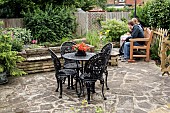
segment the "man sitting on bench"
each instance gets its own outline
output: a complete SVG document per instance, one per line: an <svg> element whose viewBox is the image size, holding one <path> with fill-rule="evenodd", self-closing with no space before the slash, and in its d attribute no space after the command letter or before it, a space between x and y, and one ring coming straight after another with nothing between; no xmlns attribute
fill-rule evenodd
<svg viewBox="0 0 170 113"><path fill-rule="evenodd" d="M129 39L132 38L144 38L144 33L142 29L136 24L134 24L134 23L131 19L128 23L128 26L131 31L131 36L127 37L125 42L124 45L123 51L124 53L124 59L120 60L123 61L128 61L128 60L130 57L130 44ZM144 45L144 42L140 42L142 41L138 42L134 42L134 46L139 46Z"/></svg>

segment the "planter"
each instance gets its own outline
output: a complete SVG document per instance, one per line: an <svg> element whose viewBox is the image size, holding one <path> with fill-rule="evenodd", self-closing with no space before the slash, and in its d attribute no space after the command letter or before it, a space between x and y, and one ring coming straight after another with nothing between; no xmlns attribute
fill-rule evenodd
<svg viewBox="0 0 170 113"><path fill-rule="evenodd" d="M7 83L8 83L7 73L5 72L1 73L0 74L0 85Z"/></svg>
<svg viewBox="0 0 170 113"><path fill-rule="evenodd" d="M86 56L86 52L84 51L78 50L75 54L75 56Z"/></svg>

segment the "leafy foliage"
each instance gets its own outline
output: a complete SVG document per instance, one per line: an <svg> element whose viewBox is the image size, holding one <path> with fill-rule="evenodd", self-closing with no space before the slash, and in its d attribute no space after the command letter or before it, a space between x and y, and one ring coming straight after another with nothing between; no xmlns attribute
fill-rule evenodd
<svg viewBox="0 0 170 113"><path fill-rule="evenodd" d="M16 51L11 51L11 49L12 45L10 44L11 40L12 42L11 33L4 34L1 30L0 32L0 72L2 72L7 71L9 74L14 76L26 74L25 72L18 69L16 65L17 62L20 62L24 60L24 58L20 56L18 56Z"/></svg>
<svg viewBox="0 0 170 113"><path fill-rule="evenodd" d="M32 32L33 37L36 37L39 43L40 42L47 42L58 41L62 39L63 37L72 38L73 36L73 32L75 32L76 24L75 20L75 16L73 14L74 8L62 7L54 7L51 5L47 5L44 11L39 8L33 11L29 11L29 12L24 14L25 16L24 20L25 22L26 28L30 29Z"/></svg>
<svg viewBox="0 0 170 113"><path fill-rule="evenodd" d="M33 2L29 0L3 0L0 4L0 17L3 18L15 18L13 17L18 18L23 17L22 12L22 11L27 12L29 8L30 9L32 10L35 6L34 2Z"/></svg>
<svg viewBox="0 0 170 113"><path fill-rule="evenodd" d="M137 16L140 20L142 25L145 26L149 27L150 26L154 27L154 28L158 27L162 28L169 29L170 19L169 20L170 16L170 12L169 14L170 6L170 1L168 0L150 0L152 1L148 1L145 5L144 3L144 6L137 6ZM133 17L134 14L134 10L132 11L130 16Z"/></svg>
<svg viewBox="0 0 170 113"><path fill-rule="evenodd" d="M21 52L23 48L23 42L15 38L11 41L12 48L11 49L12 51L16 51Z"/></svg>
<svg viewBox="0 0 170 113"><path fill-rule="evenodd" d="M158 50L159 44L159 40L157 38L153 44L152 44L150 49L151 53L151 59L155 60L160 59L158 53L159 48Z"/></svg>
<svg viewBox="0 0 170 113"><path fill-rule="evenodd" d="M126 34L124 33L128 32L128 27L126 23L125 22L114 19L110 20L109 20L101 22L102 26L102 28L101 32L105 33L105 32L109 30L109 32L106 38L111 39L113 41L119 41L121 35Z"/></svg>
<svg viewBox="0 0 170 113"><path fill-rule="evenodd" d="M153 0L149 6L148 11L148 13L147 13L149 16L149 22L151 26L156 28L157 27L168 29L169 29L170 21L170 12L169 14L170 8L170 1L168 0Z"/></svg>
<svg viewBox="0 0 170 113"><path fill-rule="evenodd" d="M92 32L88 32L86 35L86 39L87 43L90 43L88 44L95 46L93 47L99 48L100 46L100 38L98 33L96 32L98 31L90 31Z"/></svg>
<svg viewBox="0 0 170 113"><path fill-rule="evenodd" d="M105 6L106 0L1 0L0 3L0 17L3 18L17 18L24 17L23 12L27 13L28 12L33 10L37 8L41 8L39 9L44 10L48 4L53 4L55 7L59 5L73 6L77 8L81 8L86 11L90 9L96 5L101 7L104 8Z"/></svg>
<svg viewBox="0 0 170 113"><path fill-rule="evenodd" d="M80 8L81 8L85 11L87 11L91 9L96 6L98 6L104 9L105 9L106 0L74 0L75 7Z"/></svg>
<svg viewBox="0 0 170 113"><path fill-rule="evenodd" d="M128 12L132 10L132 8L130 7L118 8L112 7L108 7L107 6L106 11L111 12L119 12L123 11L124 12Z"/></svg>
<svg viewBox="0 0 170 113"><path fill-rule="evenodd" d="M13 36L13 38L15 38L19 41L24 43L25 44L30 44L32 39L31 31L28 29L28 30L25 28L8 28L5 30L10 31L11 31Z"/></svg>
<svg viewBox="0 0 170 113"><path fill-rule="evenodd" d="M149 24L149 20L148 22L149 18L149 15L147 14L149 6L151 2L149 0L145 5L141 6L137 6L136 9L136 14L139 19L140 19L140 24L141 22L142 26L147 26L148 28ZM131 12L130 17L133 18L134 16L134 10L131 10Z"/></svg>

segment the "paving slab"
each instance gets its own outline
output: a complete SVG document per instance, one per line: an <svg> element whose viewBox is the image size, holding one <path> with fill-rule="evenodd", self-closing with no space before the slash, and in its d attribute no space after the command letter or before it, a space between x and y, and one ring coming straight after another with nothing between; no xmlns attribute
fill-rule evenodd
<svg viewBox="0 0 170 113"><path fill-rule="evenodd" d="M162 76L161 69L156 65L154 61L146 62L142 61L138 61L134 63L121 62L119 61L117 67L108 67L109 74L108 79L108 83L110 90L105 90L105 95L107 98L107 100L103 100L101 94L101 87L100 82L96 82L96 92L92 96L91 104L87 105L82 104L83 100L87 97L80 97L79 99L74 90L67 89L67 82L63 86L63 98L59 100L59 92L55 92L57 84L54 76L55 72L51 72L31 74L19 77L9 77L9 83L4 85L0 85L0 113L74 113L82 111L82 113L95 113L95 109L99 109L101 108L105 111L102 113L170 113L170 76ZM97 105L97 108L93 107Z"/></svg>

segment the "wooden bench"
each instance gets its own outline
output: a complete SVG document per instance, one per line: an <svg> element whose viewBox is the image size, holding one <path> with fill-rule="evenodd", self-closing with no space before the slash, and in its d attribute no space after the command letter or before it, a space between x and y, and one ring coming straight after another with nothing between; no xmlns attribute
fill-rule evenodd
<svg viewBox="0 0 170 113"><path fill-rule="evenodd" d="M144 38L138 38L130 39L130 60L129 58L128 62L134 62L136 61L132 58L137 57L144 57L145 59L145 61L149 61L150 57L150 47L153 35L153 31L148 28L145 28L144 31ZM146 43L144 45L140 46L134 46L134 42L136 42L137 41L143 41ZM147 51L143 54L134 54L134 50L145 50Z"/></svg>

